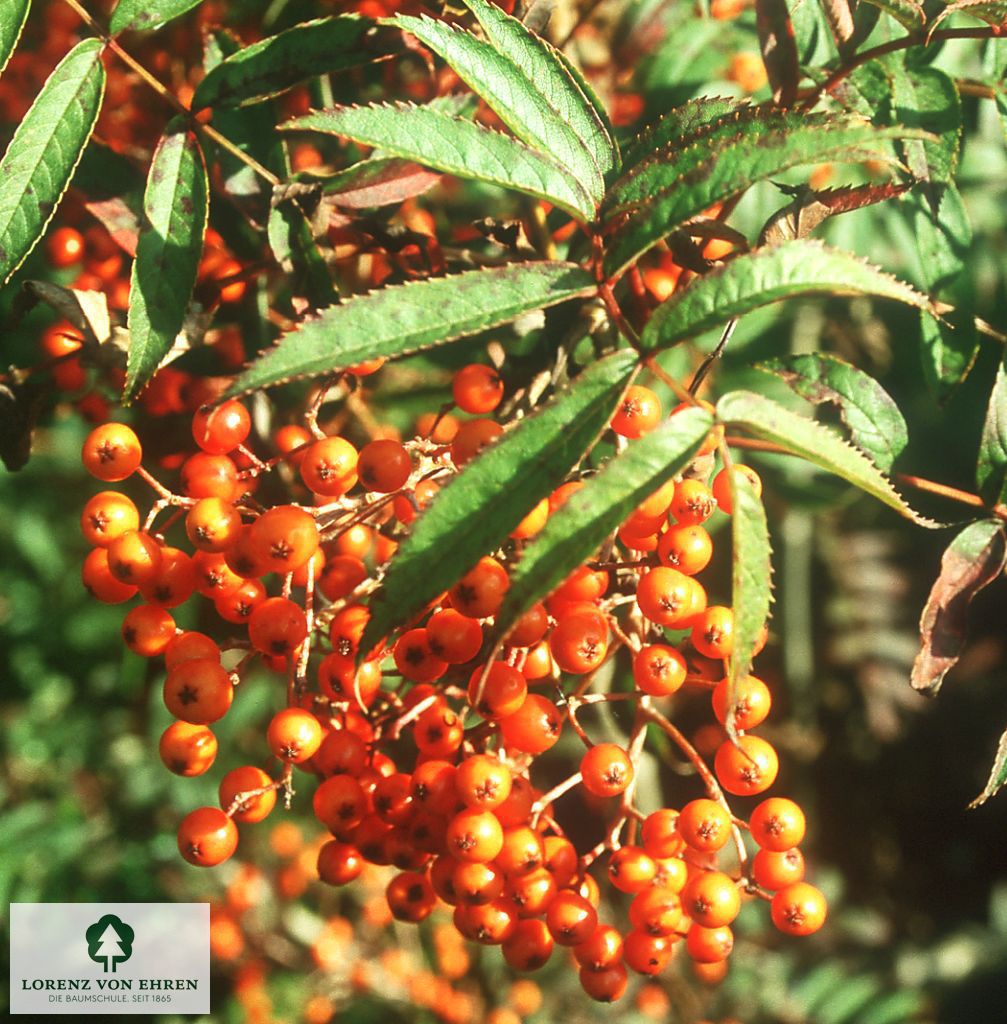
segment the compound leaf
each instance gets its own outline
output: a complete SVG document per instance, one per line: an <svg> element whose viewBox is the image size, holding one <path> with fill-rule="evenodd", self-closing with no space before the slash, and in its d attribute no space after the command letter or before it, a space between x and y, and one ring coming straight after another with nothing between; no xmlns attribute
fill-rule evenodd
<svg viewBox="0 0 1007 1024"><path fill-rule="evenodd" d="M991 504L1003 503L1007 498L1007 375L1002 362L998 368L984 423L979 451L976 477L980 493Z"/></svg>
<svg viewBox="0 0 1007 1024"><path fill-rule="evenodd" d="M180 117L169 124L155 151L144 196L144 215L132 270L128 317L130 340L125 391L127 401L136 395L157 369L182 329L197 273L208 216L208 180L206 167L198 139Z"/></svg>
<svg viewBox="0 0 1007 1024"><path fill-rule="evenodd" d="M643 500L685 468L693 459L713 425L711 415L700 407L680 411L610 460L596 475L587 479L549 519L545 527L528 545L512 573L510 586L496 619L495 634L502 638L525 611L558 586L571 572L594 554L602 544Z"/></svg>
<svg viewBox="0 0 1007 1024"><path fill-rule="evenodd" d="M392 286L331 306L280 339L279 343L253 363L230 389L229 395L241 394L297 378L327 374L370 359L404 355L507 323L528 311L551 306L571 298L588 294L596 287L589 273L574 264L539 261L509 264L498 268L468 271L451 276Z"/></svg>
<svg viewBox="0 0 1007 1024"><path fill-rule="evenodd" d="M778 376L798 395L816 404L828 402L837 406L854 444L871 457L878 467L887 472L909 441L906 423L897 405L877 381L853 365L835 355L819 352L772 359L762 363L757 367Z"/></svg>
<svg viewBox="0 0 1007 1024"><path fill-rule="evenodd" d="M550 104L547 94L556 92L556 75L539 71L543 79L530 80L521 66L493 46L448 25L428 18L416 18L402 15L397 18L397 23L445 60L465 83L484 100L515 135L534 149L550 154L573 175L595 201L600 201L604 189L601 168L586 143L565 116Z"/></svg>
<svg viewBox="0 0 1007 1024"><path fill-rule="evenodd" d="M387 54L387 45L377 46L378 38L384 45L388 33L379 34L372 19L355 15L336 15L302 23L237 51L210 70L197 87L193 99L193 108L242 106L278 94L309 78L358 66Z"/></svg>
<svg viewBox="0 0 1007 1024"><path fill-rule="evenodd" d="M704 126L719 120L746 106L737 99L705 96L690 100L661 116L658 120L647 125L640 132L628 145L623 160L623 169L626 173L649 156L676 142L682 142Z"/></svg>
<svg viewBox="0 0 1007 1024"><path fill-rule="evenodd" d="M898 300L923 309L930 309L929 300L908 285L848 253L828 248L817 240L794 240L767 247L738 257L693 280L686 288L676 292L657 309L641 335L641 346L649 350L662 349L706 331L754 309L789 297L812 294L869 294Z"/></svg>
<svg viewBox="0 0 1007 1024"><path fill-rule="evenodd" d="M52 72L17 129L0 163L0 284L6 283L41 238L68 186L97 120L105 83L105 73L100 57L103 43L97 39L87 39L76 45Z"/></svg>
<svg viewBox="0 0 1007 1024"><path fill-rule="evenodd" d="M734 391L724 395L717 404L718 418L724 422L743 428L746 432L777 445L789 453L803 458L807 461L850 482L919 525L933 527L941 525L922 517L908 506L887 478L867 456L849 444L831 429L809 418L794 412L766 397L749 391Z"/></svg>
<svg viewBox="0 0 1007 1024"><path fill-rule="evenodd" d="M120 0L110 18L109 29L113 36L127 30L151 30L159 28L199 5L203 0Z"/></svg>
<svg viewBox="0 0 1007 1024"><path fill-rule="evenodd" d="M630 379L637 361L633 353L624 349L595 362L544 407L520 421L474 459L438 493L395 554L381 588L371 604L371 615L360 650L367 651L462 577L483 556L497 549L524 517L563 480L607 426Z"/></svg>
<svg viewBox="0 0 1007 1024"><path fill-rule="evenodd" d="M583 187L555 160L502 133L431 108L407 104L336 107L291 120L279 127L288 130L306 130L339 135L442 172L491 183L545 199L563 208L581 220L590 220L594 217L595 204Z"/></svg>
<svg viewBox="0 0 1007 1024"><path fill-rule="evenodd" d="M930 695L937 693L946 674L958 661L966 635L968 610L974 596L1002 573L1007 557L1007 548L1003 526L998 520L984 520L971 524L959 533L944 552L939 575L932 588L920 620L920 636L921 646L913 665L911 679L913 687Z"/></svg>

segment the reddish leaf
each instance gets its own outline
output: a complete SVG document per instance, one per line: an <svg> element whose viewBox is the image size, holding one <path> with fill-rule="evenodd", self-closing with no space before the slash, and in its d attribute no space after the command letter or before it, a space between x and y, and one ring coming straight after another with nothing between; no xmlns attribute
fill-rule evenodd
<svg viewBox="0 0 1007 1024"><path fill-rule="evenodd" d="M785 0L756 0L757 29L764 63L775 100L780 105L789 106L795 102L800 73L793 26Z"/></svg>
<svg viewBox="0 0 1007 1024"><path fill-rule="evenodd" d="M101 200L96 200L85 203L85 207L107 230L115 242L131 257L135 257L136 249L140 226L138 216L123 199L117 197Z"/></svg>
<svg viewBox="0 0 1007 1024"><path fill-rule="evenodd" d="M920 621L921 647L913 666L911 680L913 687L930 695L936 695L946 674L959 660L966 633L968 609L974 596L1001 573L1007 560L1007 545L1002 524L996 520L985 520L968 525L952 542L942 557L941 571L932 589Z"/></svg>

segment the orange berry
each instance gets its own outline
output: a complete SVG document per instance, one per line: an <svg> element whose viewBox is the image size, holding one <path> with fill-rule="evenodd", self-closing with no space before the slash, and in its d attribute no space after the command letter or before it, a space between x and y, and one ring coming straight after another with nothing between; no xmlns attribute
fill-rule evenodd
<svg viewBox="0 0 1007 1024"><path fill-rule="evenodd" d="M243 766L230 770L221 780L218 791L220 805L226 812L240 795L265 789L266 791L256 796L247 796L236 806L231 816L234 821L252 823L264 820L276 804L277 790L270 787L273 781L269 775L255 766Z"/></svg>
<svg viewBox="0 0 1007 1024"><path fill-rule="evenodd" d="M455 373L452 384L453 401L462 411L474 415L483 415L493 411L501 402L504 392L504 387L498 373L491 367L480 364L470 364Z"/></svg>
<svg viewBox="0 0 1007 1024"><path fill-rule="evenodd" d="M193 811L185 817L180 825L177 838L178 848L184 859L193 865L207 867L214 866L228 859L235 851L238 841L238 831L233 821L222 811L214 807L203 807Z"/></svg>
<svg viewBox="0 0 1007 1024"><path fill-rule="evenodd" d="M163 733L159 742L159 754L164 765L175 774L186 777L192 777L204 774L212 765L216 757L218 746L216 738L210 729L203 725L194 725L186 722L178 721L168 726Z"/></svg>
<svg viewBox="0 0 1007 1024"><path fill-rule="evenodd" d="M737 746L728 739L718 748L714 762L715 773L722 787L732 795L747 796L757 795L770 787L775 780L778 770L778 759L774 748L767 742L756 736L747 735L739 737Z"/></svg>
<svg viewBox="0 0 1007 1024"><path fill-rule="evenodd" d="M599 797L610 797L623 793L632 782L635 774L632 762L624 749L613 743L602 743L594 746L585 753L580 764L583 786L592 794Z"/></svg>
<svg viewBox="0 0 1007 1024"><path fill-rule="evenodd" d="M81 515L81 530L88 543L97 547L106 547L122 534L139 529L139 514L133 502L127 497L115 491L103 491L91 498L85 505Z"/></svg>
<svg viewBox="0 0 1007 1024"><path fill-rule="evenodd" d="M816 888L804 882L796 882L781 889L774 895L771 905L771 915L774 925L784 933L797 936L806 936L818 931L824 923L827 913L827 905L823 894Z"/></svg>
<svg viewBox="0 0 1007 1024"><path fill-rule="evenodd" d="M763 801L752 811L749 823L753 838L761 848L775 852L783 852L799 845L804 838L806 825L804 813L795 802L785 798L774 797Z"/></svg>
<svg viewBox="0 0 1007 1024"><path fill-rule="evenodd" d="M85 467L94 477L106 482L121 481L132 475L140 465L142 457L142 449L136 434L126 425L119 423L106 423L95 428L87 437L82 448L82 460Z"/></svg>
<svg viewBox="0 0 1007 1024"><path fill-rule="evenodd" d="M169 642L175 635L176 627L174 619L161 608L153 605L141 605L132 609L125 617L122 627L122 634L124 641L131 651L143 657L152 657L163 653Z"/></svg>
<svg viewBox="0 0 1007 1024"><path fill-rule="evenodd" d="M623 397L611 422L611 427L617 434L632 439L637 439L655 428L660 421L662 412L660 400L651 389L637 385L631 385Z"/></svg>
<svg viewBox="0 0 1007 1024"><path fill-rule="evenodd" d="M322 730L317 718L309 712L300 708L290 707L282 710L273 717L267 729L267 743L275 756L289 763L300 763L312 757L320 747L323 737Z"/></svg>

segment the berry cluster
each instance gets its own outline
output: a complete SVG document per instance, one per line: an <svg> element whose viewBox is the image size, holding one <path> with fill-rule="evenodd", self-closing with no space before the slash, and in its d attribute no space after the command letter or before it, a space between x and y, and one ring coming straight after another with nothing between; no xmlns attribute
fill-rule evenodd
<svg viewBox="0 0 1007 1024"><path fill-rule="evenodd" d="M764 798L743 822L724 796L759 797L777 778L778 760L772 744L751 733L771 710L770 690L752 675L733 693L723 670L732 648L732 610L710 603L698 577L714 556L706 520L731 510L730 472L759 476L739 464L708 479L720 436L712 432L688 476L660 487L620 528L603 561L586 563L516 623L496 661L484 643L524 543L582 483L570 479L528 513L504 548L486 555L414 623L367 652L360 649L372 594L396 545L448 478L505 430L494 418L506 390L496 369L473 363L454 375L452 398L464 421L447 412L422 416L411 439L377 436L361 447L316 425L330 386L318 390L304 423L276 430L268 460L248 448L252 419L238 400L202 407L191 418L196 451L180 463L177 493L146 472L139 437L123 423L105 423L90 434L83 447L83 463L97 479L111 484L139 475L157 495L143 523L135 503L119 491L101 491L86 504L80 524L93 549L84 561L83 582L98 599L113 603L143 597L123 620L123 641L137 655L165 657L164 703L177 720L161 736L160 756L171 771L190 777L210 770L218 747L211 726L226 714L253 658L287 676L265 736L278 773L245 765L220 779L220 807L199 807L184 818L178 832L179 853L193 865L215 866L235 853L239 825L266 819L282 793L289 805L296 770L317 780L313 812L333 837L318 850L320 879L341 886L359 878L366 862L397 867L385 895L398 920L421 922L442 902L452 907L454 927L470 941L501 946L507 962L523 971L541 967L559 944L573 950L584 991L600 1001L620 998L630 969L648 976L661 972L680 943L696 964L723 964L733 948L731 925L745 898L764 897L778 929L797 936L817 931L826 916L823 895L803 881L804 815L788 798ZM636 768L651 723L686 752L706 786L706 796L644 814L634 803ZM721 734L711 770L659 706L682 688L709 691ZM662 421L661 402L653 390L636 384L627 390L610 424L615 435L630 444ZM560 825L559 799L576 792L592 806L607 808L606 836L593 850L579 851ZM593 742L577 718L581 708L609 701L633 701L637 716L626 743ZM568 726L586 748L573 774L544 794L535 785L536 759L555 745ZM225 640L177 629L171 610L198 593L211 602ZM590 869L603 856L609 885L629 898L626 928L599 922L600 887ZM633 687L622 691L590 692L597 670L622 648L631 654ZM352 390L381 365L356 366L343 385ZM732 874L718 860L733 837L737 854ZM167 542L173 528L192 553ZM759 848L750 858L743 828ZM729 717L740 736L727 738Z"/></svg>

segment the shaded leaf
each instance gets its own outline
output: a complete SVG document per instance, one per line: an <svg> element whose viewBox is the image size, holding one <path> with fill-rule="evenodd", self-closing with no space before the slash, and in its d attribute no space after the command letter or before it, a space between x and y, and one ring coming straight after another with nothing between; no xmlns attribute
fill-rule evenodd
<svg viewBox="0 0 1007 1024"><path fill-rule="evenodd" d="M387 55L394 36L392 32L377 30L372 19L350 14L328 17L302 23L237 51L212 68L198 85L193 98L193 109L240 106L279 94L312 77L354 67Z"/></svg>
<svg viewBox="0 0 1007 1024"><path fill-rule="evenodd" d="M200 4L203 0L119 0L110 18L109 29L113 36L127 30L150 30L158 28L187 12Z"/></svg>
<svg viewBox="0 0 1007 1024"><path fill-rule="evenodd" d="M4 16L0 21L0 74L4 70L19 40L30 9L31 0L5 0L6 9Z"/></svg>
<svg viewBox="0 0 1007 1024"><path fill-rule="evenodd" d="M120 198L105 199L89 201L84 204L89 213L102 224L119 247L131 257L135 256L136 247L140 230L140 222L136 213L126 201Z"/></svg>
<svg viewBox="0 0 1007 1024"><path fill-rule="evenodd" d="M326 309L280 339L277 345L254 362L230 389L229 395L241 394L296 378L330 373L373 358L404 355L508 323L527 311L548 307L571 298L590 294L596 286L590 274L572 263L544 262L517 263L385 288Z"/></svg>
<svg viewBox="0 0 1007 1024"><path fill-rule="evenodd" d="M904 67L894 63L892 70L892 98L894 119L901 124L926 130L937 138L930 140L906 140L903 145L907 165L915 178L922 182L947 182L953 178L957 166L962 127L962 108L957 86L949 75L934 67Z"/></svg>
<svg viewBox="0 0 1007 1024"><path fill-rule="evenodd" d="M914 0L863 0L863 2L871 5L890 15L905 27L911 31L921 28L925 21L925 13L922 5Z"/></svg>
<svg viewBox="0 0 1007 1024"><path fill-rule="evenodd" d="M876 465L884 471L889 471L895 459L906 447L908 436L905 421L897 405L876 380L843 359L827 353L807 353L769 360L757 366L779 377L800 396L816 404L828 402L836 405L855 445L870 456Z"/></svg>
<svg viewBox="0 0 1007 1024"><path fill-rule="evenodd" d="M402 15L395 19L401 27L443 58L466 84L479 95L517 137L538 151L550 154L569 171L596 203L605 191L600 165L588 148L587 143L561 113L550 104L547 93L557 94L558 63L551 74L539 69L541 79L531 80L519 64L493 46L442 22ZM511 19L524 35L533 39L519 23ZM508 50L515 48L513 41L508 40Z"/></svg>
<svg viewBox="0 0 1007 1024"><path fill-rule="evenodd" d="M6 283L41 238L71 179L96 122L104 89L105 73L100 58L102 43L96 39L87 39L76 45L52 72L17 129L0 163L0 284Z"/></svg>
<svg viewBox="0 0 1007 1024"><path fill-rule="evenodd" d="M504 636L521 615L544 596L550 593L575 569L589 559L640 503L663 484L678 474L690 463L712 427L712 418L704 409L693 408L681 411L613 457L597 474L587 479L549 519L543 530L530 541L511 575L510 587L495 620L495 635Z"/></svg>
<svg viewBox="0 0 1007 1024"><path fill-rule="evenodd" d="M704 126L719 121L736 111L747 108L747 104L733 98L703 96L686 102L663 115L656 121L646 125L627 146L622 168L627 173L644 159L674 143L682 144Z"/></svg>
<svg viewBox="0 0 1007 1024"><path fill-rule="evenodd" d="M849 0L823 0L822 6L835 40L841 48L845 46L853 36L855 28L853 16Z"/></svg>
<svg viewBox="0 0 1007 1024"><path fill-rule="evenodd" d="M885 158L887 139L920 135L919 131L894 127L876 127L858 117L821 115L750 108L715 122L698 132L684 148L673 145L647 159L613 185L605 214L610 221L619 216L606 258L606 272L612 276L621 271L657 241L717 201L731 197L758 181L800 164L865 158L869 154Z"/></svg>
<svg viewBox="0 0 1007 1024"><path fill-rule="evenodd" d="M911 682L913 687L930 695L937 694L946 673L958 662L966 635L968 610L974 596L1003 572L1007 554L1003 524L996 520L984 520L969 525L952 541L942 557L940 573L932 588L920 620L920 648L912 669Z"/></svg>
<svg viewBox="0 0 1007 1024"><path fill-rule="evenodd" d="M882 184L853 186L802 193L796 196L792 202L778 211L767 223L761 234L760 243L773 244L787 240L806 237L829 217L856 210L903 195L912 187L911 183L886 182Z"/></svg>
<svg viewBox="0 0 1007 1024"><path fill-rule="evenodd" d="M16 300L14 314L19 317L25 314L38 302L44 302L54 310L60 318L67 321L83 335L86 341L96 346L111 338L112 328L106 297L103 292L69 288L39 280L24 281L23 294Z"/></svg>
<svg viewBox="0 0 1007 1024"><path fill-rule="evenodd" d="M923 517L910 508L888 479L867 456L849 444L834 431L814 420L794 412L766 397L747 391L734 391L724 395L717 404L718 418L726 423L741 427L748 433L779 446L786 451L846 480L920 525L933 528L941 525Z"/></svg>
<svg viewBox="0 0 1007 1024"><path fill-rule="evenodd" d="M656 310L642 333L641 346L648 350L661 349L702 333L754 309L788 297L813 294L869 294L898 300L920 308L930 308L927 299L908 285L848 253L827 248L818 240L796 240L743 254L695 279L685 288L676 292Z"/></svg>
<svg viewBox="0 0 1007 1024"><path fill-rule="evenodd" d="M208 183L206 167L197 137L179 117L168 125L154 153L144 197L144 216L131 275L128 321L130 341L124 397L127 401L140 392L170 350L184 323L199 264L208 217Z"/></svg>
<svg viewBox="0 0 1007 1024"><path fill-rule="evenodd" d="M366 209L401 203L428 190L440 180L441 174L425 169L415 162L394 158L377 157L360 161L341 171L324 176L304 172L293 180L274 187L273 203L302 194L326 195L337 206L352 209Z"/></svg>
<svg viewBox="0 0 1007 1024"><path fill-rule="evenodd" d="M34 428L45 401L45 396L37 377L21 382L0 383L0 459L8 471L14 472L23 468L29 460Z"/></svg>
<svg viewBox="0 0 1007 1024"><path fill-rule="evenodd" d="M625 349L595 362L544 407L522 420L481 453L441 490L394 555L379 592L371 603L371 617L360 647L365 653L459 580L481 557L497 549L530 510L557 487L608 425L636 365L635 354Z"/></svg>
<svg viewBox="0 0 1007 1024"><path fill-rule="evenodd" d="M547 41L532 33L526 25L505 13L500 7L485 0L461 0L475 15L491 44L518 67L550 106L582 141L603 176L617 168L617 154L611 132L561 54Z"/></svg>
<svg viewBox="0 0 1007 1024"><path fill-rule="evenodd" d="M584 221L594 217L594 203L577 181L555 160L501 133L430 108L406 104L337 107L290 120L279 127L288 130L306 130L339 135L443 172L507 187L551 201Z"/></svg>
<svg viewBox="0 0 1007 1024"><path fill-rule="evenodd" d="M742 473L730 473L729 478L731 500L733 645L728 669L730 715L726 724L730 735L736 736L733 710L739 685L750 672L754 654L761 632L769 617L772 594L771 548L765 511L760 497L750 479Z"/></svg>
<svg viewBox="0 0 1007 1024"><path fill-rule="evenodd" d="M953 14L961 14L976 18L992 26L997 27L1004 25L1007 20L1007 0L956 0L958 1L947 5L930 23L928 27L928 40L944 20Z"/></svg>
<svg viewBox="0 0 1007 1024"><path fill-rule="evenodd" d="M988 780L981 794L969 804L969 808L976 808L984 803L1007 783L1007 730L1001 736Z"/></svg>
<svg viewBox="0 0 1007 1024"><path fill-rule="evenodd" d="M338 294L328 267L320 250L309 218L296 200L292 199L271 205L267 221L267 238L275 259L292 278L291 284L295 295L303 298L312 309L327 307L337 300Z"/></svg>
<svg viewBox="0 0 1007 1024"><path fill-rule="evenodd" d="M1002 362L998 367L985 418L978 457L976 477L980 493L991 506L1007 500L1007 375Z"/></svg>
<svg viewBox="0 0 1007 1024"><path fill-rule="evenodd" d="M793 28L786 0L755 0L757 29L763 60L776 103L788 107L795 101L800 77L798 57Z"/></svg>

